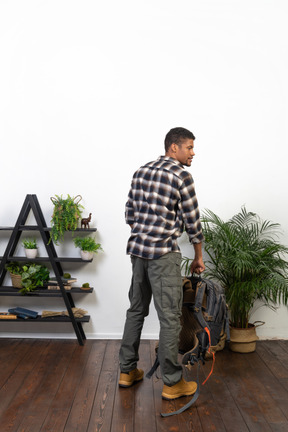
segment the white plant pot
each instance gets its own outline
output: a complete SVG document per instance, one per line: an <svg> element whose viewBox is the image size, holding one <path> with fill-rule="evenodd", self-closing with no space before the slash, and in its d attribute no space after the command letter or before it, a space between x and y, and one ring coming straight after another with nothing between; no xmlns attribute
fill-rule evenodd
<svg viewBox="0 0 288 432"><path fill-rule="evenodd" d="M25 249L25 254L28 259L32 259L36 258L38 251L38 249Z"/></svg>
<svg viewBox="0 0 288 432"><path fill-rule="evenodd" d="M86 251L80 250L82 260L89 261L93 259L93 252Z"/></svg>

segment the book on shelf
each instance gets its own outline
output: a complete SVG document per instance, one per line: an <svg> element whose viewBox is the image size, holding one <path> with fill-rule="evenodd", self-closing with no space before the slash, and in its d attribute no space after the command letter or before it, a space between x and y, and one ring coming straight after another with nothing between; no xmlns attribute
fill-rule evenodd
<svg viewBox="0 0 288 432"><path fill-rule="evenodd" d="M64 278L62 275L61 280L63 283L64 284L68 284L72 283L77 282L77 278L72 278L74 277L68 278ZM48 282L49 284L52 283L58 284L58 279L55 277L51 277Z"/></svg>
<svg viewBox="0 0 288 432"><path fill-rule="evenodd" d="M60 286L55 284L53 285L48 285L47 288L49 290L60 290ZM71 284L65 284L63 285L65 290L71 290L72 287Z"/></svg>
<svg viewBox="0 0 288 432"><path fill-rule="evenodd" d="M17 315L9 313L10 312L0 312L0 319L17 319Z"/></svg>
<svg viewBox="0 0 288 432"><path fill-rule="evenodd" d="M14 314L18 316L17 317L24 319L33 318L33 319L37 318L38 314L38 312L24 308L20 307L15 307L17 308L12 308L8 309L8 311L10 314Z"/></svg>

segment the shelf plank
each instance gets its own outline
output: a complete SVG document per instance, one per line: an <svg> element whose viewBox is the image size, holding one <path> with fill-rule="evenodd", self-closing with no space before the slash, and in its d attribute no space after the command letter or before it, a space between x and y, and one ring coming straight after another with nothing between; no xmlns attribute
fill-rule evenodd
<svg viewBox="0 0 288 432"><path fill-rule="evenodd" d="M24 231L38 231L40 230L38 225L20 225L19 228L19 230ZM69 230L67 231L68 233L72 233L76 231L79 232L96 232L97 230L97 228L92 227L90 228L77 228L74 230ZM1 226L0 227L0 231L10 231L14 230L15 227ZM49 227L43 227L43 230L49 232L53 228Z"/></svg>
<svg viewBox="0 0 288 432"><path fill-rule="evenodd" d="M0 324L1 322L18 323L24 323L29 322L29 323L33 322L38 324L42 322L62 322L62 323L66 322L70 323L71 321L70 317L64 316L59 316L42 318L41 316L36 317L38 318L34 318L28 319L30 318L24 319L19 318L15 319L0 319ZM83 316L85 317L79 318L75 318L76 323L77 322L86 323L90 321L90 316L88 315Z"/></svg>
<svg viewBox="0 0 288 432"><path fill-rule="evenodd" d="M60 290L52 290L45 288L40 288L32 292L26 293L25 296L32 297L62 297L62 294ZM20 289L12 287L13 286L3 286L1 287L0 288L0 296L22 296L24 295L20 293ZM79 287L74 287L70 289L72 290L64 290L68 293L75 294L79 294L92 293L94 289L95 288L91 287L88 289L84 289L84 290Z"/></svg>
<svg viewBox="0 0 288 432"><path fill-rule="evenodd" d="M44 257L37 257L33 259L30 259L26 257L20 256L10 256L6 259L9 261L34 262L49 262L51 261L49 257L48 256ZM90 263L94 260L93 259L89 260L82 260L81 257L77 258L73 257L56 257L52 259L56 262L69 262L74 263L72 262L86 263ZM0 260L4 259L1 255Z"/></svg>

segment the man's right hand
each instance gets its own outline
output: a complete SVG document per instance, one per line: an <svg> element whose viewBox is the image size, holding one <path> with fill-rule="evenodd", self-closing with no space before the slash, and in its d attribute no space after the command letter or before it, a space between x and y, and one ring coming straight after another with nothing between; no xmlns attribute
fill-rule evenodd
<svg viewBox="0 0 288 432"><path fill-rule="evenodd" d="M202 273L205 269L205 265L203 261L202 257L198 258L194 258L194 260L192 261L190 269L192 274L194 273L198 274Z"/></svg>

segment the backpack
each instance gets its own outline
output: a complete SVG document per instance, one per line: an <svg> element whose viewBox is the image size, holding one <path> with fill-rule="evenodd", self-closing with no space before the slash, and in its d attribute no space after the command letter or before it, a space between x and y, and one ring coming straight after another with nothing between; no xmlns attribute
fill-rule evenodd
<svg viewBox="0 0 288 432"><path fill-rule="evenodd" d="M183 278L183 300L181 322L182 327L179 337L179 353L182 354L182 364L189 367L198 362L198 373L199 371L200 360L204 365L205 360L212 359L212 365L211 370L207 378L202 384L204 385L212 374L215 360L215 352L225 347L225 340L229 341L229 328L228 309L224 289L216 283L198 276L193 276ZM192 405L197 399L200 393L199 379L197 374L197 390L190 402L177 411L165 414L160 413L162 417L178 414L184 411ZM150 378L159 366L156 348L156 361L150 370L145 377Z"/></svg>

